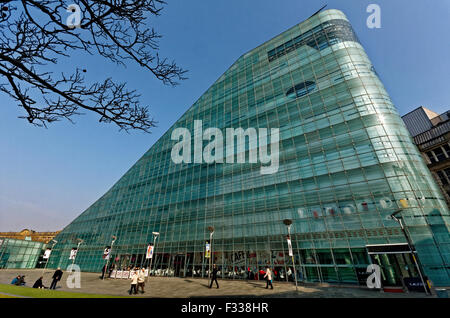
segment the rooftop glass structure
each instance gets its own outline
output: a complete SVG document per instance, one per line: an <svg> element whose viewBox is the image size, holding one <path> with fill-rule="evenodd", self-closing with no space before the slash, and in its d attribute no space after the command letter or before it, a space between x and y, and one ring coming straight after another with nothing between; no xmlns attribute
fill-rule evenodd
<svg viewBox="0 0 450 318"><path fill-rule="evenodd" d="M152 264L156 274L189 277L206 277L210 260L205 257L205 243L210 237L209 227L214 227L212 250L213 262L219 266L221 278L257 279L259 270L268 265L275 269L275 281L292 279L292 258L288 255L287 230L283 219L292 219L291 236L297 278L301 281L316 281L364 284L364 274L368 265L375 262L382 265L383 284L400 286L402 278L417 277L410 254L396 247L406 242L398 223L388 216L399 210L426 274L436 285L450 285L450 262L449 211L444 199L348 20L341 11L326 9L240 57L131 168L109 191L65 228L56 238L59 242L49 260L48 268L70 265L69 255L78 238L83 239L76 261L83 271L101 271L105 261L102 257L105 247L111 245L113 235L117 237L112 249L110 263L119 268L131 266L149 266L145 254L148 244L154 241L152 232L159 232ZM175 163L171 158L173 147L178 141L171 138L175 128L186 128L192 132L200 120L204 129L216 128L225 132L226 128L259 129L279 128L279 163L276 173L262 174L260 169L264 164L247 160L243 163L209 163L196 161L192 150L190 163ZM204 149L209 140L198 141L191 135L194 150ZM247 142L244 151L247 159L250 155L252 146Z"/></svg>

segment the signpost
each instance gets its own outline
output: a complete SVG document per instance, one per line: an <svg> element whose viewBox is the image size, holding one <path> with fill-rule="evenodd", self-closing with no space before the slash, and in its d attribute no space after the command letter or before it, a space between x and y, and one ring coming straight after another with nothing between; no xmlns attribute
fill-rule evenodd
<svg viewBox="0 0 450 318"><path fill-rule="evenodd" d="M209 269L208 274L211 278L212 279L211 271L212 253L212 241L214 232L214 228L213 226L209 226L208 229L210 232L210 238L209 245L207 242L206 247L207 249L204 256L209 258Z"/></svg>
<svg viewBox="0 0 450 318"><path fill-rule="evenodd" d="M51 252L54 247L57 243L59 241L57 241L53 239L52 241L53 243L51 248L45 250L43 258L47 260L46 261L42 274L42 276L43 276L47 267L49 258L50 258Z"/></svg>
<svg viewBox="0 0 450 318"><path fill-rule="evenodd" d="M72 265L74 265L75 260L78 254L80 247L81 244L84 243L84 240L80 239L76 239L78 240L77 247L78 248L72 248L70 255L69 260L71 259L72 261Z"/></svg>
<svg viewBox="0 0 450 318"><path fill-rule="evenodd" d="M116 236L112 236L112 239L111 246L108 251L105 249L103 257L107 260L105 271L105 275L108 270L110 256L113 248L114 243L117 238ZM104 274L102 280L104 280L104 276L105 276ZM106 251L107 253L105 256Z"/></svg>
<svg viewBox="0 0 450 318"><path fill-rule="evenodd" d="M154 253L156 244L156 241L157 237L161 234L158 232L152 232L153 238L153 246L149 245L147 249L147 258L150 258L150 266L147 278L147 282L148 281L148 277L151 275L153 258ZM149 248L151 248L150 250L149 252Z"/></svg>
<svg viewBox="0 0 450 318"><path fill-rule="evenodd" d="M290 229L292 224L292 220L288 219L286 219L282 222L287 226L288 232L287 241L289 249L289 256L293 257L292 258L292 262L294 271L295 283L296 287L296 291L298 291L297 276L295 263L292 249L292 245L291 238Z"/></svg>

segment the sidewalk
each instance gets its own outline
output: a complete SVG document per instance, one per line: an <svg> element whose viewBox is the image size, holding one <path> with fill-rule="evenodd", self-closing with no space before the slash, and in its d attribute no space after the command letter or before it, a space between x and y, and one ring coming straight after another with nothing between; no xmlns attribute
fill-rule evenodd
<svg viewBox="0 0 450 318"><path fill-rule="evenodd" d="M255 297L282 298L395 298L423 298L426 294L418 293L386 293L355 287L343 287L327 286L323 284L310 284L304 285L299 283L298 292L295 291L295 284L274 282L274 289L265 289L265 281L219 280L220 289L216 289L214 283L213 288L208 289L208 279L150 277L145 286L146 294L139 294L134 297L177 298L210 297L244 297L248 298ZM68 276L65 272L62 279L58 284L56 291L112 295L117 296L127 296L130 285L130 280L110 279L101 280L99 273L81 273L81 288L77 289L68 288L66 282ZM25 275L26 286L31 287L42 274L42 269L1 269L0 274L0 284L9 284L16 275ZM54 270L47 270L42 281L47 288L50 284Z"/></svg>

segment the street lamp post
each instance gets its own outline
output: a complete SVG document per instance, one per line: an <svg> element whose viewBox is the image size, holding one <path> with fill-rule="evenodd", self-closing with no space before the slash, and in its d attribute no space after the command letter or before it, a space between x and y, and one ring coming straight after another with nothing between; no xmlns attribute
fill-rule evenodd
<svg viewBox="0 0 450 318"><path fill-rule="evenodd" d="M77 254L76 252L75 256L72 261L72 267L73 267L75 260L78 255L80 247L81 244L84 243L84 240L80 239L77 239L78 243L77 244Z"/></svg>
<svg viewBox="0 0 450 318"><path fill-rule="evenodd" d="M108 271L109 261L110 257L112 257L112 252L114 243L117 238L116 236L112 236L111 248L109 252L109 255L107 257L107 261L105 271L105 275L106 273L107 269ZM104 274L102 280L104 280L104 276L105 276Z"/></svg>
<svg viewBox="0 0 450 318"><path fill-rule="evenodd" d="M413 244L409 237L402 221L401 215L400 217L395 216L402 212L402 210L397 210L397 211L391 214L391 218L396 221L400 225L402 233L403 233L407 242L408 247L410 251L415 264L421 280L424 287L425 292L428 296L430 294L428 291L427 286L425 283L424 276L423 278L422 270L417 259L416 258L414 253Z"/></svg>
<svg viewBox="0 0 450 318"><path fill-rule="evenodd" d="M147 281L148 281L148 277L151 275L152 269L152 264L153 258L155 254L156 245L156 241L157 237L161 234L158 232L152 232L154 240L153 241L153 245L152 258L150 260L149 272L147 277Z"/></svg>
<svg viewBox="0 0 450 318"><path fill-rule="evenodd" d="M289 240L291 240L291 236L290 229L292 224L292 220L288 219L286 219L282 222L287 226L288 232L288 236ZM296 287L296 291L298 291L297 277L295 264L293 252L292 254L290 249L289 253L290 252L292 255L292 262L294 271L295 283ZM288 248L291 249L291 247Z"/></svg>
<svg viewBox="0 0 450 318"><path fill-rule="evenodd" d="M48 257L43 270L42 275L42 277L45 273L46 267L47 269L48 262L51 255L51 252L49 256L50 257ZM51 251L53 251L54 246L59 242L53 239L52 242L53 242L52 246Z"/></svg>
<svg viewBox="0 0 450 318"><path fill-rule="evenodd" d="M213 245L212 241L214 232L214 228L213 226L209 226L208 229L210 232L210 254L209 265L209 269L208 273L210 278L212 279L211 270L211 266L213 254Z"/></svg>

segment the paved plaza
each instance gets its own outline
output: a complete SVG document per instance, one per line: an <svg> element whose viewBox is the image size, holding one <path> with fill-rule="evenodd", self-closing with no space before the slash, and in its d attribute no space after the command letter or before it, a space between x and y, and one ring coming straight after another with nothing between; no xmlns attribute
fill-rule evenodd
<svg viewBox="0 0 450 318"><path fill-rule="evenodd" d="M420 298L426 296L421 293L386 293L353 286L334 286L326 284L300 284L296 293L295 284L284 282L274 282L274 289L265 289L265 281L219 280L220 289L213 288L209 289L207 279L155 277L150 277L145 286L145 294L139 294L133 297L173 298L218 297L247 297L280 298L366 298L391 298L395 297L408 298ZM74 289L68 288L66 282L68 275L65 273L56 290L61 291L82 293L103 294L118 296L127 296L130 285L130 280L124 279L109 279L101 280L99 273L81 273L81 288ZM9 284L16 275L25 275L26 286L31 287L37 279L41 276L43 271L38 269L2 269L0 273L0 284ZM54 270L46 270L43 281L47 288L50 284Z"/></svg>

